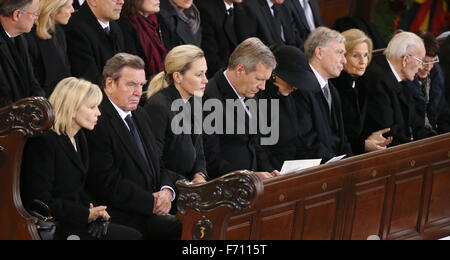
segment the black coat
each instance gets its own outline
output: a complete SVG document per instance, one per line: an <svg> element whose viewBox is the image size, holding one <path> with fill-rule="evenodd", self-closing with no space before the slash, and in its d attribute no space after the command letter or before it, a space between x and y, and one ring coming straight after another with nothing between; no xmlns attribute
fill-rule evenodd
<svg viewBox="0 0 450 260"><path fill-rule="evenodd" d="M300 37L304 43L308 36L311 32L305 16L304 10L298 0L286 0L284 4L288 7L293 17L294 22ZM323 22L321 17L319 5L317 0L309 0L310 4L313 14L316 28L323 25Z"/></svg>
<svg viewBox="0 0 450 260"><path fill-rule="evenodd" d="M134 226L140 219L153 216L154 200L152 193L160 190L162 186L171 186L175 191L174 178L169 173L160 167L161 156L157 147L146 112L140 107L132 113L132 117L140 134L150 166L146 163L125 123L119 115L108 98L105 96L100 106L101 116L95 129L87 134L91 165L88 182L95 198L99 200L101 204L108 205L108 209L113 221L121 224Z"/></svg>
<svg viewBox="0 0 450 260"><path fill-rule="evenodd" d="M362 83L364 79L359 77L353 77L343 70L339 78L331 79L331 81L338 91L341 99L343 119L346 135L352 147L353 154L361 154L365 152L365 141L366 137L363 133L363 126L366 109L365 103L366 95L366 91ZM355 88L352 87L355 82Z"/></svg>
<svg viewBox="0 0 450 260"><path fill-rule="evenodd" d="M367 136L376 131L390 127L391 132L386 135L394 137L391 146L407 143L411 141L431 136L431 132L421 125L415 113L414 101L409 87L398 82L388 63L387 58L383 55L374 58L372 62L368 67L365 77L365 81L367 92L367 114L365 118L364 129L365 136Z"/></svg>
<svg viewBox="0 0 450 260"><path fill-rule="evenodd" d="M185 178L192 180L194 174L200 172L207 176L206 167L206 163L203 148L203 140L201 134L185 134L187 133L175 134L172 130L172 122L176 116L185 113L191 114L194 108L192 103L186 103L191 109L185 111L183 106L178 112L171 109L172 105L175 100L182 101L181 96L175 86L171 85L149 99L146 103L144 108L147 112L150 118L150 124L154 133L159 148L163 155L163 161L167 169L175 172ZM190 133L193 133L194 127L192 120L191 124L192 128Z"/></svg>
<svg viewBox="0 0 450 260"><path fill-rule="evenodd" d="M276 45L290 45L303 49L303 43L296 29L293 18L288 9L284 4L278 5L277 6L280 13L281 24L284 32L285 42L282 41L281 35L278 34L274 27L274 18L269 7L266 0L247 0L243 2L246 15L239 15L237 18L237 33L240 39L245 39L251 37L259 37L267 46Z"/></svg>
<svg viewBox="0 0 450 260"><path fill-rule="evenodd" d="M45 40L39 38L36 33L36 27L33 28L32 32L26 35L31 60L33 65L35 76L46 93L46 96L49 97L58 83L63 79L71 76L70 65L67 54L67 46L65 34L62 28L58 25L56 25L54 34L52 32L52 38Z"/></svg>
<svg viewBox="0 0 450 260"><path fill-rule="evenodd" d="M48 131L42 136L30 139L27 143L24 151L23 164L22 193L26 206L36 198L44 202L50 207L53 216L59 223L59 232L62 239L71 234L75 234L86 233L89 214L89 203L93 202L86 191L86 185L89 163L89 158L87 142L83 131L79 131L75 138L77 142L77 152L74 148L68 136L66 135L58 135L52 131Z"/></svg>
<svg viewBox="0 0 450 260"><path fill-rule="evenodd" d="M169 0L161 0L160 5L161 9L158 15L158 22L160 26L161 32L161 38L164 45L168 52L173 48L180 45L189 44L195 45L201 48L201 38L202 28L194 35L191 31L189 25L178 17L174 8L169 2Z"/></svg>
<svg viewBox="0 0 450 260"><path fill-rule="evenodd" d="M208 66L208 76L211 77L220 69L227 67L229 58L231 54L240 42L238 38L234 27L229 27L225 25L227 15L225 5L223 0L210 0L206 1L202 0L197 0L195 3L201 13L202 33L202 49L204 50ZM234 3L233 6L234 17L235 17L244 11L241 3Z"/></svg>
<svg viewBox="0 0 450 260"><path fill-rule="evenodd" d="M223 74L224 70L219 70L207 85L204 97L204 104L210 99L219 100L223 107L223 113L217 116L222 116L223 122L223 129L219 129L224 134L218 133L211 134L203 132L204 149L206 158L208 175L212 179L237 170L265 171L272 172L273 168L268 158L266 153L260 144L260 139L258 134L250 133L248 125L249 121L248 115L244 112L245 118L238 118L236 110L243 109L235 93ZM237 101L238 107L234 109L234 114L227 113L225 108L226 100ZM226 135L227 123L227 118L233 122L234 128L230 129L234 132ZM242 135L237 133L238 124L242 124L245 119L245 131ZM208 122L212 114L204 112L204 124Z"/></svg>
<svg viewBox="0 0 450 260"><path fill-rule="evenodd" d="M66 35L68 47L68 55L71 65L72 75L76 77L80 77L90 81L96 84L101 84L103 69L107 61L116 54L125 50L123 35L119 26L114 21L110 21L110 34L108 37L91 10L88 4L84 4L71 18L66 28Z"/></svg>
<svg viewBox="0 0 450 260"><path fill-rule="evenodd" d="M419 125L425 125L425 114L426 114L434 130L439 134L450 132L450 107L447 102L445 97L444 80L443 74L440 67L437 63L430 73L431 82L430 93L430 99L428 105L426 103L421 84L417 78L413 82L408 82L408 86L410 87L414 100L416 112L419 118Z"/></svg>
<svg viewBox="0 0 450 260"><path fill-rule="evenodd" d="M332 100L331 116L329 110L328 105L321 88L316 78L304 84L311 84L311 86L315 86L315 90L309 91L297 91L292 94L296 98L297 112L299 117L300 131L300 137L308 154L308 158L317 159L321 158L323 163L336 156L345 155L352 156L353 154L350 144L345 133L341 102L339 94L337 90L330 81L328 83Z"/></svg>
<svg viewBox="0 0 450 260"><path fill-rule="evenodd" d="M267 115L268 121L268 125L272 125L276 122L271 122L273 111L278 119L279 135L279 139L277 143L273 145L267 145L263 146L271 162L275 169L280 170L282 167L285 160L299 160L307 157L307 154L299 137L300 127L301 127L298 122L298 118L297 109L295 103L295 99L292 94L287 96L284 96L278 93L278 87L275 86L272 81L268 81L266 85L266 89L261 93L259 102L263 99L267 99L268 105ZM272 106L271 100L277 100L279 103L278 109ZM260 118L262 114L259 114Z"/></svg>
<svg viewBox="0 0 450 260"><path fill-rule="evenodd" d="M27 97L36 96L44 96L45 93L39 84L34 75L33 69L28 52L27 42L24 36L22 35L15 37L15 48L0 23L0 107L6 106L14 102Z"/></svg>

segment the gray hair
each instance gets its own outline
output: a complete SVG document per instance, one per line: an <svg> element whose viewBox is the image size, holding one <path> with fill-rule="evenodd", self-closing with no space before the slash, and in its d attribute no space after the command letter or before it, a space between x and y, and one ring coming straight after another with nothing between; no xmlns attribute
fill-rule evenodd
<svg viewBox="0 0 450 260"><path fill-rule="evenodd" d="M105 87L106 78L111 77L115 82L121 77L122 69L126 67L130 67L134 69L141 70L145 70L145 63L140 57L126 53L118 53L107 61L103 71L103 78L102 87Z"/></svg>
<svg viewBox="0 0 450 260"><path fill-rule="evenodd" d="M345 43L346 39L337 31L321 26L323 27L319 27L311 33L305 42L304 46L305 52L305 54L308 60L311 60L314 56L316 48L319 47L326 48L330 44L332 40L336 40L340 43Z"/></svg>
<svg viewBox="0 0 450 260"><path fill-rule="evenodd" d="M421 48L421 44L423 47L423 41L420 37L413 33L409 32L402 32L395 35L389 43L384 53L387 58L401 59L404 55L410 54L416 51Z"/></svg>
<svg viewBox="0 0 450 260"><path fill-rule="evenodd" d="M233 53L230 56L228 68L232 70L236 68L240 63L244 66L246 73L251 73L257 70L259 64L262 63L267 67L273 69L277 66L276 60L271 50L263 43L257 38L253 37L247 39L237 46Z"/></svg>
<svg viewBox="0 0 450 260"><path fill-rule="evenodd" d="M33 0L0 0L0 16L8 17L12 15L16 10L23 10L27 8L28 6L32 4Z"/></svg>

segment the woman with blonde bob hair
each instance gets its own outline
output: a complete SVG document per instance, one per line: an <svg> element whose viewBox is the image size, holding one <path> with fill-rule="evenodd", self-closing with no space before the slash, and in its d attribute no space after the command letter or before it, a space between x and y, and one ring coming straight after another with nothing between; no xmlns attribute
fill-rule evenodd
<svg viewBox="0 0 450 260"><path fill-rule="evenodd" d="M34 70L34 74L42 87L45 91L47 96L49 96L58 82L67 77L71 76L70 65L67 54L67 47L65 33L61 26L67 24L74 10L72 6L74 0L40 0L39 7L39 17L36 21L35 25L30 34L26 35L30 55Z"/></svg>
<svg viewBox="0 0 450 260"><path fill-rule="evenodd" d="M24 152L22 194L27 208L32 208L33 202L38 200L48 205L52 215L58 223L55 239L65 239L74 234L83 240L104 239L137 239L141 237L140 233L130 228L115 225L108 222L110 217L105 206L94 206L86 190L86 182L88 174L89 164L88 146L85 135L82 129L93 130L100 115L98 107L103 97L99 87L87 81L71 77L62 80L56 87L49 100L55 112L55 122L52 128L39 137L29 140Z"/></svg>
<svg viewBox="0 0 450 260"><path fill-rule="evenodd" d="M193 107L194 97L202 97L204 93L208 81L206 77L207 67L206 60L203 51L199 48L193 45L182 45L176 47L169 52L165 60L165 71L160 73L153 78L148 89L147 97L148 99L145 108L151 119L156 139L163 153L163 160L166 168L177 173L180 178L187 178L191 180L195 183L205 182L207 177L205 155L204 157L202 135L194 134L193 121L191 121L189 132L181 131L181 126L174 127L172 123L175 116L181 112L191 111L186 106ZM171 110L173 104L183 104L176 112ZM195 115L190 119L195 121Z"/></svg>
<svg viewBox="0 0 450 260"><path fill-rule="evenodd" d="M365 107L366 91L362 86L363 77L369 64L372 59L373 44L371 39L362 31L358 29L350 29L342 33L345 39L346 54L345 55L347 62L344 66L344 69L339 77L331 80L334 85L338 90L342 101L342 108L344 121L345 131L351 145L354 155L367 152L385 149L392 140L392 138L384 139L383 134L389 132L391 129L384 129L373 133L367 139L362 136L363 125L365 114Z"/></svg>

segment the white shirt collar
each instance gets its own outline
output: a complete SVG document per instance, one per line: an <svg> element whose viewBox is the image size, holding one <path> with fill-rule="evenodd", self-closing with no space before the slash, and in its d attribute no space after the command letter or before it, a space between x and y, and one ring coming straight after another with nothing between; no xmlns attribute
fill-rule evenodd
<svg viewBox="0 0 450 260"><path fill-rule="evenodd" d="M321 88L322 90L328 83L328 82L322 78L322 77L315 69L311 64L309 64L314 74L318 81Z"/></svg>
<svg viewBox="0 0 450 260"><path fill-rule="evenodd" d="M272 6L275 4L270 0L266 0L269 7L270 13L271 11L272 17L274 14L274 9L273 11Z"/></svg>
<svg viewBox="0 0 450 260"><path fill-rule="evenodd" d="M237 97L242 100L245 98L243 97L241 97L238 93L234 86L232 85L227 76L226 73L227 70L226 69L223 73L227 81L231 87L234 91Z"/></svg>
<svg viewBox="0 0 450 260"><path fill-rule="evenodd" d="M388 58L387 60L389 65L392 71L398 82L401 82L402 80L391 63Z"/></svg>
<svg viewBox="0 0 450 260"><path fill-rule="evenodd" d="M225 7L227 11L231 8L234 8L234 6L232 2L231 5L224 1Z"/></svg>
<svg viewBox="0 0 450 260"><path fill-rule="evenodd" d="M83 3L86 1L84 0L78 0L78 2L80 6L84 4Z"/></svg>
<svg viewBox="0 0 450 260"><path fill-rule="evenodd" d="M104 29L108 27L109 27L109 22L105 24L106 23L104 23L98 19L97 19L102 28Z"/></svg>
<svg viewBox="0 0 450 260"><path fill-rule="evenodd" d="M118 113L121 118L127 127L129 128L127 123L126 123L125 119L128 115L132 116L131 111L127 112L124 111L119 107L112 101L111 100L108 96L109 101L112 103L112 104L115 109Z"/></svg>

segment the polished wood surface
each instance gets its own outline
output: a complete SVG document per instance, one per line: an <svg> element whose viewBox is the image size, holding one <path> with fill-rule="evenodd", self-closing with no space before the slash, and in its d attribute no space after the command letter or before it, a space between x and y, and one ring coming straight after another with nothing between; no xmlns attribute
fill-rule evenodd
<svg viewBox="0 0 450 260"><path fill-rule="evenodd" d="M224 239L247 239L262 240L266 239L327 240L364 240L373 234L385 240L402 239L436 239L450 235L450 133L420 141L346 159L339 162L320 166L293 174L274 178L264 182L264 194L260 205L253 205L246 210L233 213L229 220L217 228L225 227L227 231ZM192 219L189 214L183 217L183 224L196 222L203 215L200 209ZM190 230L185 229L183 238L189 238Z"/></svg>
<svg viewBox="0 0 450 260"><path fill-rule="evenodd" d="M9 106L0 109L0 221L1 225L0 240L21 240L40 239L31 217L23 207L20 195L20 175L23 149L27 138L31 137L50 127L53 123L54 119L53 111L48 101L42 98L28 98L19 101Z"/></svg>

